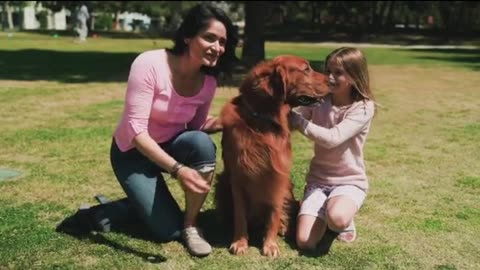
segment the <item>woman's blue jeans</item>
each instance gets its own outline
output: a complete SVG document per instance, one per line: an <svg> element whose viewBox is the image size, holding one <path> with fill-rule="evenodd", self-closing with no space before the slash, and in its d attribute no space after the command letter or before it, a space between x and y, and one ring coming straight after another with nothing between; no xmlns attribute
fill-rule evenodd
<svg viewBox="0 0 480 270"><path fill-rule="evenodd" d="M181 236L181 231L183 228L183 214L179 206L169 190L162 175L165 171L158 166L141 153L135 148L129 150L125 152L119 150L114 139L112 142L110 156L112 167L117 179L125 192L133 209L138 213L138 217L145 222L157 241L165 242L177 239ZM192 168L205 172L211 171L215 168L216 160L216 147L212 140L206 133L199 131L186 131L167 142L160 144L163 149L176 160Z"/></svg>

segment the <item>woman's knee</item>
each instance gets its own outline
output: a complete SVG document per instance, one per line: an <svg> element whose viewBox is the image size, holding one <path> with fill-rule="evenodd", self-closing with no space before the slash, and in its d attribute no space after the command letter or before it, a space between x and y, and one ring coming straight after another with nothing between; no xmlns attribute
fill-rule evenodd
<svg viewBox="0 0 480 270"><path fill-rule="evenodd" d="M201 131L188 131L178 136L174 143L176 150L180 156L184 156L194 165L205 163L215 163L216 159L216 147L213 141L209 135Z"/></svg>
<svg viewBox="0 0 480 270"><path fill-rule="evenodd" d="M185 137L185 141L191 145L191 147L199 151L215 154L216 150L216 147L213 141L209 135L204 132L200 131L189 131L184 133Z"/></svg>

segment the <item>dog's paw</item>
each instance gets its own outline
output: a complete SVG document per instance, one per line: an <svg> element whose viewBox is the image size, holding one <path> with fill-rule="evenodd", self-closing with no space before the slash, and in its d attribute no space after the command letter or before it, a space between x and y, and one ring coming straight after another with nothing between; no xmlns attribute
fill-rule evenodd
<svg viewBox="0 0 480 270"><path fill-rule="evenodd" d="M262 253L264 256L273 257L278 257L280 253L280 251L277 243L273 241L268 241L270 242L265 242L262 249Z"/></svg>
<svg viewBox="0 0 480 270"><path fill-rule="evenodd" d="M235 255L241 255L245 254L248 248L248 243L246 239L241 239L232 243L229 249L230 253L234 254Z"/></svg>

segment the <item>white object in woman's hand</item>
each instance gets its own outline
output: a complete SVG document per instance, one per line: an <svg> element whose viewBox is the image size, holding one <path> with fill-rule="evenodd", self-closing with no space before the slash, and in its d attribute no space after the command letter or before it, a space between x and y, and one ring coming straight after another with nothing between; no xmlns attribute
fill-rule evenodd
<svg viewBox="0 0 480 270"><path fill-rule="evenodd" d="M184 166L179 169L177 173L177 177L179 180L183 190L185 191L189 191L193 193L201 194L208 193L210 190L210 186L197 171L188 167Z"/></svg>

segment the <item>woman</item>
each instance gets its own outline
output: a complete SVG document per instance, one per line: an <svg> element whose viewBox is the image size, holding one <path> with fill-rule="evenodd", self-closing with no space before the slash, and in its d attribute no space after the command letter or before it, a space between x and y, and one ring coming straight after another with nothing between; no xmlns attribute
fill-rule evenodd
<svg viewBox="0 0 480 270"><path fill-rule="evenodd" d="M216 147L207 133L222 130L215 118L207 116L216 89L218 76L223 73L228 74L235 60L235 48L238 41L231 21L220 9L203 5L197 5L188 12L175 36L173 48L148 51L141 54L134 60L130 71L123 114L114 134L111 149L111 164L117 178L133 207L159 241L170 241L181 237L190 253L195 256L207 256L211 251L211 246L204 238L196 223L197 216L209 191L216 163ZM162 173L168 173L174 178L178 179L185 193L186 202L184 214L180 209L165 183Z"/></svg>

